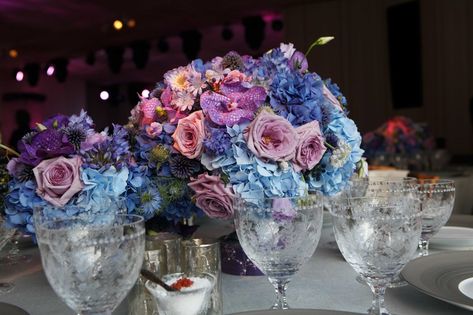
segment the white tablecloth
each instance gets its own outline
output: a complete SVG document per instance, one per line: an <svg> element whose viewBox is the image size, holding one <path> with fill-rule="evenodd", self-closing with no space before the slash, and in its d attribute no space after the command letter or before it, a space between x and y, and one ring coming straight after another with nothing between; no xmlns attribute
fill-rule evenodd
<svg viewBox="0 0 473 315"><path fill-rule="evenodd" d="M338 250L333 248L330 243L331 228L324 228L323 236L315 254L307 264L294 278L288 289L288 299L291 306L295 308L311 308L341 310L365 313L371 302L371 294L368 287L355 281L356 273L344 260ZM15 280L16 287L13 292L0 296L0 301L15 304L25 309L32 315L61 315L74 314L55 294L48 284L41 267L38 250L34 248L26 251L34 256L31 263L5 268L0 266L0 280ZM274 296L273 289L265 277L246 277L223 275L223 287L224 313L227 314L249 310L266 309L272 304ZM420 293L411 286L388 290L386 299L389 307L395 314L412 315L445 315L449 314L462 315L472 314L470 312ZM113 314L122 315L128 314L125 302ZM461 223L468 220L460 218Z"/></svg>

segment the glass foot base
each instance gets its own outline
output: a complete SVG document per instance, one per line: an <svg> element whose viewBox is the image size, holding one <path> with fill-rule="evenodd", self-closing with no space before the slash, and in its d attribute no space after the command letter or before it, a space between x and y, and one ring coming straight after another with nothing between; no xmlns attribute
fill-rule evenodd
<svg viewBox="0 0 473 315"><path fill-rule="evenodd" d="M0 283L0 295L3 294L5 294L11 292L14 288L14 284L12 283Z"/></svg>
<svg viewBox="0 0 473 315"><path fill-rule="evenodd" d="M31 262L32 258L32 256L30 255L6 255L8 256L1 257L0 260L0 265L14 265Z"/></svg>
<svg viewBox="0 0 473 315"><path fill-rule="evenodd" d="M17 315L29 315L29 313L22 309L14 305L6 303L0 302L0 314Z"/></svg>
<svg viewBox="0 0 473 315"><path fill-rule="evenodd" d="M398 275L388 286L388 288L397 288L407 286L408 284L405 280L401 279ZM366 282L361 276L357 276L356 280L357 282L362 284L366 284Z"/></svg>

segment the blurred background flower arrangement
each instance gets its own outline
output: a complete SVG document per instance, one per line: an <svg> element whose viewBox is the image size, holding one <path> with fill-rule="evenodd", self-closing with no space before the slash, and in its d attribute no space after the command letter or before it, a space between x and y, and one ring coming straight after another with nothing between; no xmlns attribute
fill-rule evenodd
<svg viewBox="0 0 473 315"><path fill-rule="evenodd" d="M375 130L364 134L363 139L363 148L371 167L382 166L392 166L399 169L422 170L430 169L429 155L436 147L435 140L428 126L425 124L415 122L411 119L403 116L397 116L388 120Z"/></svg>

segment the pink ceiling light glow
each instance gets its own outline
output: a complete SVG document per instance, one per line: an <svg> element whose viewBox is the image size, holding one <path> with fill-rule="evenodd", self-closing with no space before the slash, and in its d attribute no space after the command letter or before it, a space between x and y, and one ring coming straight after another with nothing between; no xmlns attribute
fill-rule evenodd
<svg viewBox="0 0 473 315"><path fill-rule="evenodd" d="M15 77L18 82L21 82L24 78L24 73L21 71L17 71L16 75Z"/></svg>
<svg viewBox="0 0 473 315"><path fill-rule="evenodd" d="M148 98L150 93L151 92L147 89L145 89L141 92L141 96L145 98Z"/></svg>
<svg viewBox="0 0 473 315"><path fill-rule="evenodd" d="M106 91L101 91L99 96L101 100L105 100L104 101L109 99L109 93Z"/></svg>
<svg viewBox="0 0 473 315"><path fill-rule="evenodd" d="M54 66L50 65L47 69L46 73L48 76L52 76L53 75L55 70Z"/></svg>

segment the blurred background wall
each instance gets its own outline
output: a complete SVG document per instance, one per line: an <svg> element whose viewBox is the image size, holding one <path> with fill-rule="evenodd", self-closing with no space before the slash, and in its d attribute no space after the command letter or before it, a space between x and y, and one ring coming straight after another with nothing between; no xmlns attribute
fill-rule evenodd
<svg viewBox="0 0 473 315"><path fill-rule="evenodd" d="M336 39L325 46L316 48L309 57L310 69L338 83L348 100L350 113L362 132L370 131L394 115L405 115L417 121L428 123L436 137L444 138L451 153L458 156L471 156L473 152L473 134L470 105L473 92L473 2L469 0L316 0L312 1L286 0L245 1L213 7L205 12L195 12L197 6L194 1L184 2L178 6L171 1L153 2L129 9L112 1L101 0L83 7L78 0L49 1L48 5L32 0L23 1L24 5L37 5L36 13L30 7L27 15L17 8L21 5L15 0L5 0L0 15L0 33L5 39L0 45L3 54L0 65L0 129L4 139L8 139L14 127L14 112L21 108L29 109L34 123L58 111L69 115L85 107L91 114L100 128L113 122L124 123L140 92L144 89L152 89L156 81L160 80L165 71L188 62L182 48L181 30L196 29L202 34L198 56L205 59L233 50L246 54L259 55L282 41L293 42L302 52L318 36L334 35ZM264 38L257 49L251 49L246 40L243 19L248 16L260 16L265 23ZM62 83L44 73L49 60L60 55L69 58L67 79ZM149 57L144 69L137 69L134 64L130 43L136 40L147 40L150 45ZM31 86L25 79L20 82L14 80L18 70L31 61L40 63L41 71L37 86ZM120 73L115 74L110 71L105 48L111 45L125 47ZM115 17L127 17L136 16L136 29L114 33L109 27ZM6 55L12 47L19 50L19 58L10 58ZM223 28L231 29L232 39L223 40ZM105 90L111 94L107 101L99 99L100 92ZM157 46L163 37L169 48L166 52ZM95 62L90 66L85 60L92 51ZM19 23L27 25L22 29L17 27L16 37L11 34ZM274 26L274 21L282 21L282 29ZM38 100L34 95L41 95L44 100ZM28 97L21 93L34 94Z"/></svg>

